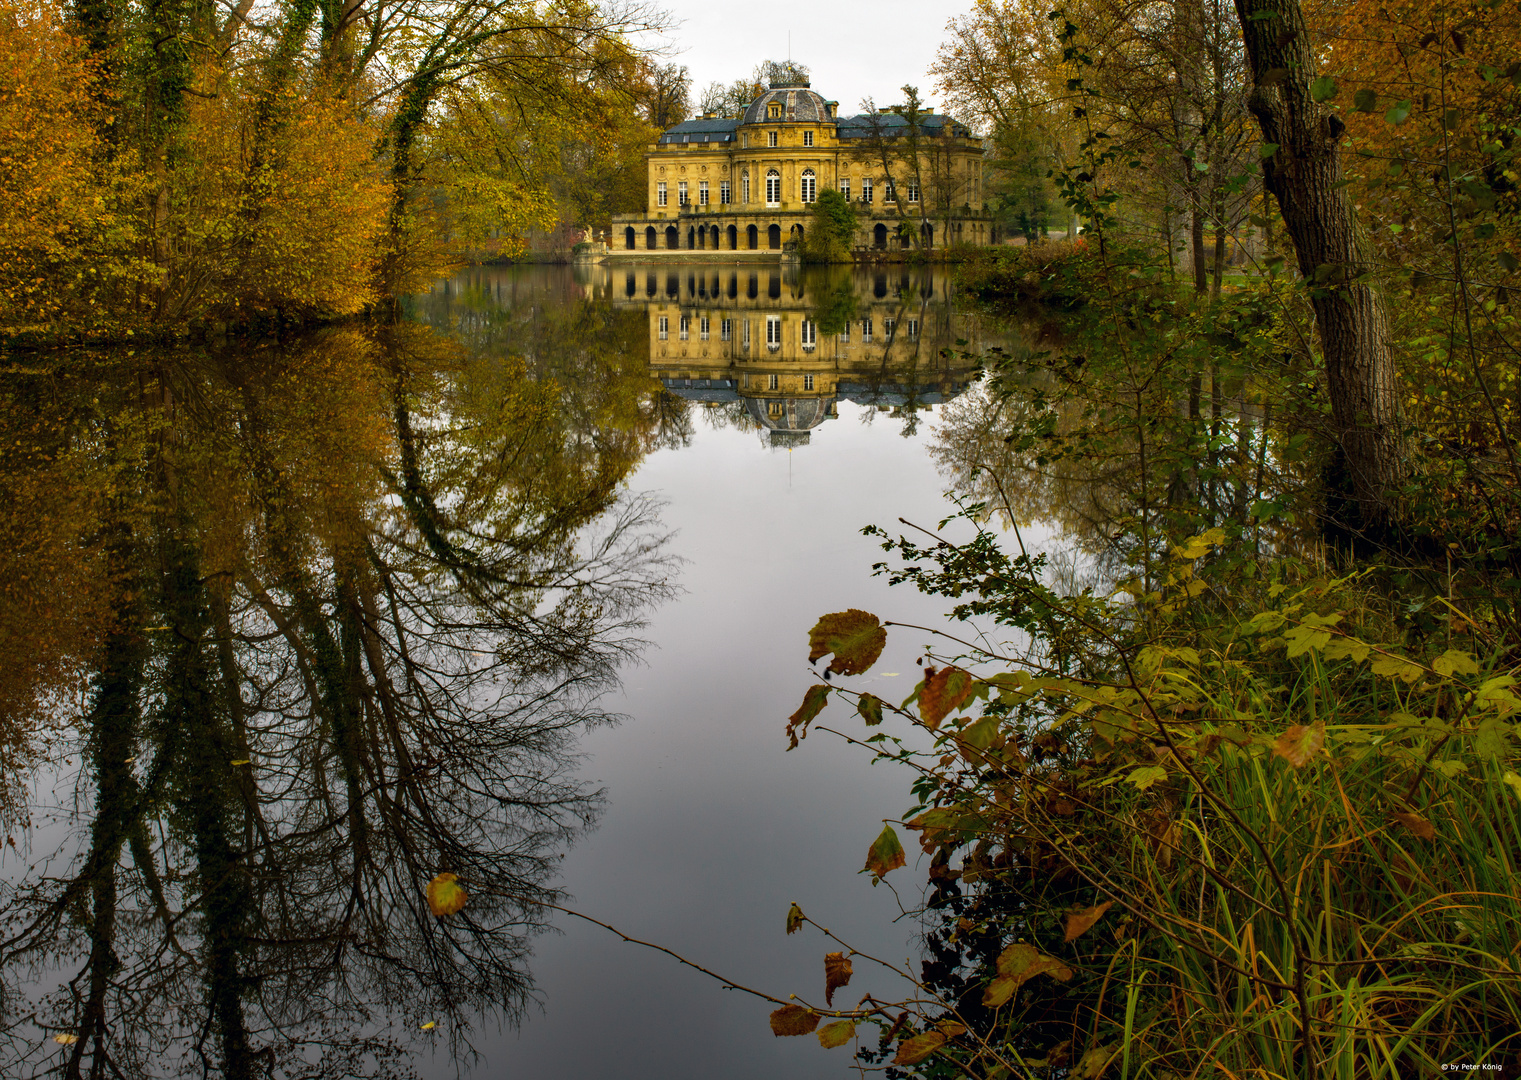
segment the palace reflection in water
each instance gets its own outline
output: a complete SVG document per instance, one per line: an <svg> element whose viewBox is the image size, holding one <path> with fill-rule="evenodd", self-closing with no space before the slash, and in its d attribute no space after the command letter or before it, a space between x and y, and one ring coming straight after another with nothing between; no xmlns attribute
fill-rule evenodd
<svg viewBox="0 0 1521 1080"><path fill-rule="evenodd" d="M918 411L961 394L976 375L981 333L975 319L954 311L948 274L930 267L869 270L688 264L682 267L622 265L581 271L577 279L588 300L645 313L650 374L671 394L762 432L771 446L806 445L812 430L838 417L841 399L896 414L912 431Z"/></svg>

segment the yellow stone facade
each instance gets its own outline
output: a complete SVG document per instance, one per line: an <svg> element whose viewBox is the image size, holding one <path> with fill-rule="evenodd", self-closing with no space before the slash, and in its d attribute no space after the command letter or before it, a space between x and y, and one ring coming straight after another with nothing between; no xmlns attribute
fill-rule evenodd
<svg viewBox="0 0 1521 1080"><path fill-rule="evenodd" d="M948 116L921 115L916 132L898 115L838 117L837 106L802 84L774 85L735 120L705 116L678 124L662 134L647 154L647 214L614 216L608 247L612 256L665 258L679 254L733 252L738 257L776 258L805 237L810 205L826 187L845 192L857 209L860 224L854 247L865 252L991 244L997 239L985 200L982 141Z"/></svg>

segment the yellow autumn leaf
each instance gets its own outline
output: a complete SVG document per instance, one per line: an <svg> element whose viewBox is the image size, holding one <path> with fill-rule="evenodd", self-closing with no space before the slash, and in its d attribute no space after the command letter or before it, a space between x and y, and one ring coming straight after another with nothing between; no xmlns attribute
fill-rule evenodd
<svg viewBox="0 0 1521 1080"><path fill-rule="evenodd" d="M457 875L446 872L441 873L431 880L426 889L426 896L430 909L435 916L442 917L456 913L465 906L467 894L457 883Z"/></svg>
<svg viewBox="0 0 1521 1080"><path fill-rule="evenodd" d="M436 1026L436 1021L430 1021L421 1025L419 1029L425 1031L434 1029Z"/></svg>
<svg viewBox="0 0 1521 1080"><path fill-rule="evenodd" d="M78 1035L66 1032L59 1032L52 1037L54 1042L60 1045L72 1045L78 1041Z"/></svg>

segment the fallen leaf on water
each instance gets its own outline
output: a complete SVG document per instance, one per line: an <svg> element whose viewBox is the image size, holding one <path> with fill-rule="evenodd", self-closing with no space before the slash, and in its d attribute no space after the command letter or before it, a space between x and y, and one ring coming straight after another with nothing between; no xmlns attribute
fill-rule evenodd
<svg viewBox="0 0 1521 1080"><path fill-rule="evenodd" d="M426 896L430 909L435 916L441 917L457 913L466 905L467 893L457 885L457 875L446 872L441 873L431 880L426 889Z"/></svg>

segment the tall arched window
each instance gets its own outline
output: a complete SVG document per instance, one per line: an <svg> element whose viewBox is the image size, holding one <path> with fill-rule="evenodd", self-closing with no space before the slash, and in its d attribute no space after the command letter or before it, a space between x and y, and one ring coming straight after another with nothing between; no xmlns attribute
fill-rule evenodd
<svg viewBox="0 0 1521 1080"><path fill-rule="evenodd" d="M766 173L766 205L773 206L780 204L780 176L778 170L772 169Z"/></svg>
<svg viewBox="0 0 1521 1080"><path fill-rule="evenodd" d="M801 198L804 203L813 203L816 198L816 177L813 169L805 169L802 175L801 182Z"/></svg>
<svg viewBox="0 0 1521 1080"><path fill-rule="evenodd" d="M741 185L742 203L747 205L750 201L750 178L747 170L742 174Z"/></svg>

